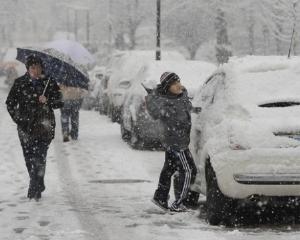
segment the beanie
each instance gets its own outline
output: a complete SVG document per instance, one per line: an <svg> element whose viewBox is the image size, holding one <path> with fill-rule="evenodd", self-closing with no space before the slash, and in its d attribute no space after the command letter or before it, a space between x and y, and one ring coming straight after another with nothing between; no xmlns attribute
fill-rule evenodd
<svg viewBox="0 0 300 240"><path fill-rule="evenodd" d="M177 81L180 81L180 79L178 75L176 73L172 72L166 72L162 74L160 78L160 81L163 91L166 92L168 91L168 89L172 84L173 83Z"/></svg>

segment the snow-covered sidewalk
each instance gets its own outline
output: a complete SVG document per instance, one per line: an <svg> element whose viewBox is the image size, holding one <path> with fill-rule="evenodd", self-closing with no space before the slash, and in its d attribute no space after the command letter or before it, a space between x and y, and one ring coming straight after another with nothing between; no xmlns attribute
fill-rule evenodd
<svg viewBox="0 0 300 240"><path fill-rule="evenodd" d="M57 135L49 150L46 177L46 190L40 202L30 201L26 198L28 179L15 125L11 120L4 104L8 90L0 86L0 151L1 155L0 174L0 240L86 240L112 240L116 239L129 240L183 240L203 239L207 240L224 239L236 240L241 239L288 239L293 240L299 239L300 235L295 229L286 227L274 230L270 228L258 229L227 229L223 227L214 227L208 226L204 219L199 217L199 212L180 213L174 215L162 214L150 201L156 186L160 170L163 164L164 152L138 151L133 150L120 139L119 125L111 123L107 118L95 112L81 111L80 120L80 139L75 142L63 143L60 132L59 111L57 113Z"/></svg>

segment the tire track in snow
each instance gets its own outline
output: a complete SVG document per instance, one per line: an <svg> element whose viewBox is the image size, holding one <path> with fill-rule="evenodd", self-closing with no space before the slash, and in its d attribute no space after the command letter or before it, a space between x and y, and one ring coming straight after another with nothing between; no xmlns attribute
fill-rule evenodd
<svg viewBox="0 0 300 240"><path fill-rule="evenodd" d="M77 182L73 177L71 171L68 157L65 153L64 148L59 138L54 141L54 148L57 161L58 169L58 173L60 177L63 191L66 193L66 196L70 204L75 210L75 214L77 214L79 221L87 235L87 240L97 240L102 239L109 240L109 236L106 236L105 231L102 225L93 215L93 206L88 206L88 201L83 197L79 191L80 187Z"/></svg>

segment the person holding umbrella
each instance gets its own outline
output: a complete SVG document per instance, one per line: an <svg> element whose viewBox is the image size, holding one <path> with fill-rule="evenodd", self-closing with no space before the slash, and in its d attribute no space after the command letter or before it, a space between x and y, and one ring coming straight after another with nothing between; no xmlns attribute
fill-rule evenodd
<svg viewBox="0 0 300 240"><path fill-rule="evenodd" d="M45 48L37 48L31 47L21 48L17 48L17 60L26 63L26 60L29 55L35 55L41 58L45 66L45 73L58 83L63 96L64 106L61 110L61 118L63 135L64 141L69 141L69 136L75 140L78 138L79 111L84 94L88 92L89 80L88 75L81 63L72 59L73 53L71 50L75 48L70 46L66 49L72 49L69 51L61 51L67 47L65 45L61 46L56 49L52 45ZM72 127L70 132L69 129L70 121Z"/></svg>
<svg viewBox="0 0 300 240"><path fill-rule="evenodd" d="M61 92L56 82L52 79L47 77L43 74L45 69L42 59L35 55L31 55L26 58L25 64L27 71L24 75L16 79L8 95L6 102L8 111L12 119L17 125L18 134L30 179L27 198L31 199L33 198L38 201L41 197L41 193L45 190L44 178L45 174L47 151L51 142L54 137L55 129L55 119L53 109L61 108L63 105Z"/></svg>

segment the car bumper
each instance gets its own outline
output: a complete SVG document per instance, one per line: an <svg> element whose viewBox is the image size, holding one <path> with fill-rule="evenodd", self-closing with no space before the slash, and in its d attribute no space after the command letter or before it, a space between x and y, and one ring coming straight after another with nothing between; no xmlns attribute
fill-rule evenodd
<svg viewBox="0 0 300 240"><path fill-rule="evenodd" d="M246 173L242 174L234 174L233 179L237 182L241 184L252 185L299 185L300 183L300 173L275 173L277 174L271 173Z"/></svg>
<svg viewBox="0 0 300 240"><path fill-rule="evenodd" d="M249 197L254 195L275 196L300 196L300 149L292 149L290 152L287 148L283 150L279 149L255 149L257 150L234 151L229 151L224 154L220 154L213 159L211 161L215 171L219 187L223 194L229 197L240 199Z"/></svg>

